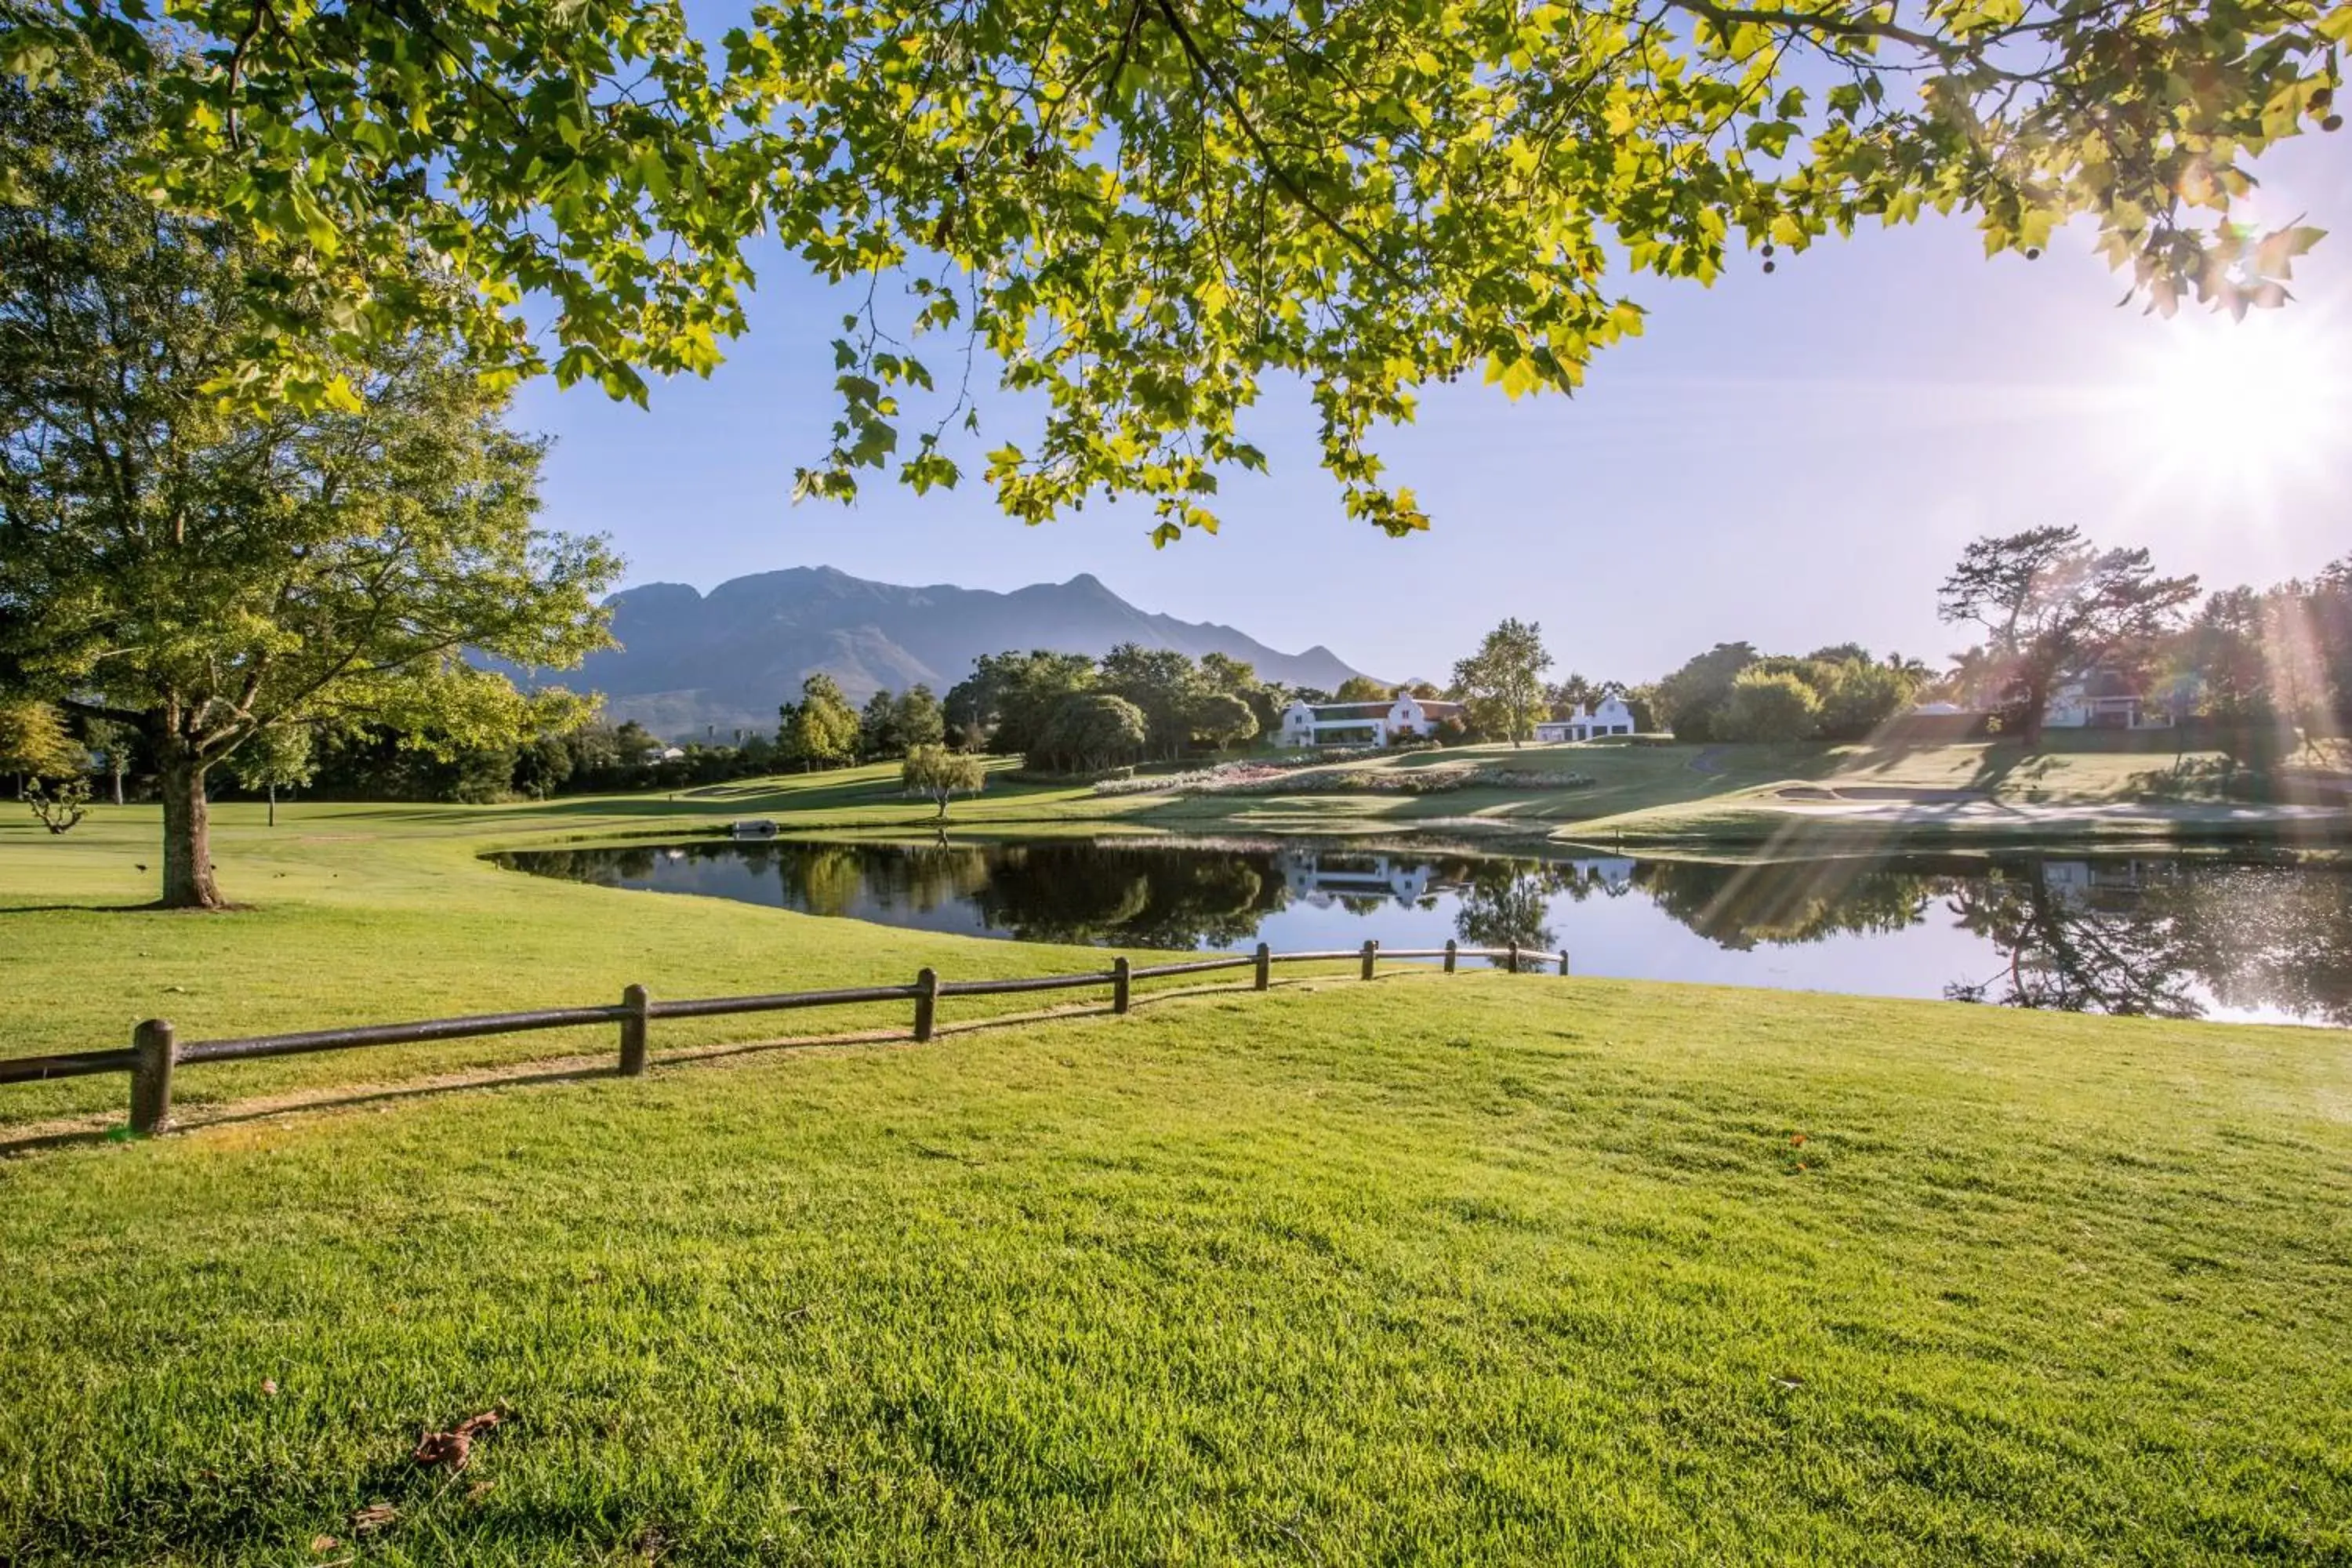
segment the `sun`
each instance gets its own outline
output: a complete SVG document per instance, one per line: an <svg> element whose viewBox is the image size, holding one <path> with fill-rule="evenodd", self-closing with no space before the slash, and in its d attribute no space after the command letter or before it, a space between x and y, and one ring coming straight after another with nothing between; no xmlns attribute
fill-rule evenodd
<svg viewBox="0 0 2352 1568"><path fill-rule="evenodd" d="M2177 318L2158 325L2159 340L2138 357L2118 410L2145 457L2171 478L2202 477L2219 489L2269 489L2271 481L2315 468L2334 455L2352 414L2352 356L2346 335L2316 312L2291 307L2234 321L2224 317Z"/></svg>

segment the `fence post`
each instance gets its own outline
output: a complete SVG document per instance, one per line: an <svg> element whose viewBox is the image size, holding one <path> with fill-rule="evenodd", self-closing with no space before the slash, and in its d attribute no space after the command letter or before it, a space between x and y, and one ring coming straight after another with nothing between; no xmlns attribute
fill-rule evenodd
<svg viewBox="0 0 2352 1568"><path fill-rule="evenodd" d="M621 1005L626 1010L620 1021L620 1075L631 1077L643 1076L647 1067L649 1005L648 994L644 985L632 984L625 988Z"/></svg>
<svg viewBox="0 0 2352 1568"><path fill-rule="evenodd" d="M1561 950L1558 956L1559 967L1558 972L1560 976L1567 976L1570 973L1570 955L1567 950Z"/></svg>
<svg viewBox="0 0 2352 1568"><path fill-rule="evenodd" d="M166 1131L171 1121L172 1079L177 1055L173 1026L168 1020L152 1019L137 1025L132 1044L139 1056L131 1075L131 1125L133 1133L152 1135Z"/></svg>
<svg viewBox="0 0 2352 1568"><path fill-rule="evenodd" d="M1450 975L1457 972L1457 942L1450 938L1445 944L1443 972Z"/></svg>
<svg viewBox="0 0 2352 1568"><path fill-rule="evenodd" d="M1508 958L1509 973L1515 975L1520 972L1519 945L1515 939L1508 945Z"/></svg>
<svg viewBox="0 0 2352 1568"><path fill-rule="evenodd" d="M1368 939L1364 943L1361 952L1360 976L1361 980L1370 981L1374 977L1374 970L1378 943L1376 940Z"/></svg>
<svg viewBox="0 0 2352 1568"><path fill-rule="evenodd" d="M1262 942L1256 945L1255 959L1255 989L1262 992L1269 989L1271 968L1271 949L1268 943Z"/></svg>
<svg viewBox="0 0 2352 1568"><path fill-rule="evenodd" d="M1131 963L1128 957L1121 955L1114 959L1112 973L1113 996L1113 1013L1123 1015L1129 1011L1131 982Z"/></svg>
<svg viewBox="0 0 2352 1568"><path fill-rule="evenodd" d="M915 999L914 1038L917 1043L927 1043L933 1038L937 1000L939 993L939 978L934 969L927 967L919 972L916 981L918 994Z"/></svg>

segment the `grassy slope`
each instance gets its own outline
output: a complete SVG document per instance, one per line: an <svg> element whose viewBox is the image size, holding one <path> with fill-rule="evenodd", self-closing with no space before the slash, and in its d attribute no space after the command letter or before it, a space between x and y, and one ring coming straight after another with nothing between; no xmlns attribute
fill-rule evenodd
<svg viewBox="0 0 2352 1568"><path fill-rule="evenodd" d="M1876 823L1860 829L1866 838L2031 836L2079 831L2170 836L2200 831L2260 837L2267 828L2262 807L2215 814L2208 801L2221 757L2194 751L2180 758L2148 736L2095 734L2053 739L2051 751L2029 755L2015 744L1726 746L1492 745L1411 753L1359 763L1371 771L1485 763L1530 773L1556 773L1578 782L1559 791L1475 789L1423 796L1299 795L1145 802L1135 807L1148 819L1178 825L1192 819L1278 832L1354 830L1432 823L1563 837L1754 843L1789 829L1792 816L1779 791L1790 786L1890 792L1970 792L2004 805L2032 808L2032 820L1928 824L1895 832ZM2136 820L2114 820L2116 808L2137 806ZM1835 826L1810 821L1807 830L1829 837ZM2352 817L2340 813L2335 829L2340 835Z"/></svg>
<svg viewBox="0 0 2352 1568"><path fill-rule="evenodd" d="M1940 1005L1534 978L1423 976L1153 1005L1127 1020L1036 1025L913 1048L791 1054L231 1122L147 1145L72 1144L0 1163L0 1561L329 1562L307 1547L379 1498L402 1517L361 1545L362 1562L602 1561L669 1542L675 1561L1306 1560L2342 1561L2352 1511L2352 1055L2336 1034L2021 1016ZM214 919L102 910L146 895L152 815L104 813L66 841L0 829L0 969L12 1051L116 1041L137 1016L170 1009L191 1035L602 996L638 976L665 994L1097 963L1098 954L936 938L709 901L603 892L492 870L477 847L745 810L724 802L568 803L550 810L295 807L274 833L247 806L224 807L218 855L229 889L261 907ZM186 1072L183 1100L517 1058L565 1044L530 1038ZM516 1416L454 1486L406 1464L416 1432L503 1401ZM916 816L836 778L758 801L873 822ZM120 1107L119 1079L8 1091L10 1115ZM717 1023L662 1030L657 1047L721 1037Z"/></svg>
<svg viewBox="0 0 2352 1568"><path fill-rule="evenodd" d="M619 835L716 831L730 817L769 815L795 828L931 830L929 808L898 796L889 768L871 768L675 796L601 797L501 807L291 805L273 830L250 802L216 806L215 850L227 890L256 909L205 920L129 910L153 893L157 823L152 807L100 808L73 835L53 840L24 816L0 813L0 991L35 1000L0 1017L0 1052L13 1055L123 1044L141 1017L171 1016L187 1038L318 1026L332 1022L603 1001L635 979L668 996L860 983L910 974L928 963L952 976L1091 968L1100 955L844 925L709 901L666 900L651 919L643 895L562 887L495 869L477 858L482 849ZM955 805L957 832L1459 830L1475 824L1563 837L1716 820L1727 842L1776 820L1738 792L1804 778L1926 787L2019 780L2084 801L2112 798L2147 753L2096 751L2021 764L2013 753L1969 745L1888 754L1855 749L1708 748L1662 747L1476 748L1471 755L1593 780L1571 790L1404 795L1097 799L1086 791L994 784L984 796ZM528 1037L369 1053L364 1072L391 1078L605 1047L601 1034ZM182 1095L198 1100L352 1079L351 1058L292 1058L189 1075ZM119 1082L68 1081L0 1096L0 1122L115 1108ZM715 1026L715 1037L755 1037L778 1026L759 1019ZM1384 758L1379 767L1425 767L1464 752ZM364 984L353 983L356 954L365 954Z"/></svg>
<svg viewBox="0 0 2352 1568"><path fill-rule="evenodd" d="M1663 844L1784 845L1790 853L1864 851L1905 843L2028 841L2051 837L2176 837L2210 840L2341 839L2352 826L2352 814L2337 810L2330 822L2288 821L2263 806L2222 801L2217 790L2228 759L2214 752L2175 752L2160 736L2094 733L2052 738L2048 751L2031 754L2014 743L1707 749L1705 764L1717 773L1710 787L1641 791L1594 802L1597 808L1559 836ZM1850 822L1825 819L1780 792L1789 787L1880 794L1966 792L2005 809L1998 812L1930 810L1928 820L1895 822L1864 815ZM1691 750L1676 747L1664 753L1690 764Z"/></svg>
<svg viewBox="0 0 2352 1568"><path fill-rule="evenodd" d="M253 906L215 917L136 909L153 894L154 810L102 808L66 838L0 817L0 992L16 1003L0 1018L0 1055L22 1055L123 1045L140 1018L169 1016L184 1039L613 1000L634 980L661 996L712 995L909 980L926 964L952 978L1100 969L1101 952L941 937L728 903L572 886L499 869L478 858L481 849L639 831L706 831L747 809L746 801L640 798L509 807L292 805L270 829L256 805L215 806L214 852L226 893ZM612 1030L600 1028L189 1069L177 1096L189 1106L310 1085L386 1080L612 1047ZM747 792L750 805L863 826L920 821L921 808L875 795L875 775ZM124 1081L112 1076L0 1089L0 1125L100 1110L121 1113ZM757 1038L804 1024L767 1016L696 1025L696 1039ZM826 1013L818 1026L827 1030L906 1021L906 1007ZM1041 810L1039 799L1007 791L989 804L994 813ZM1044 795L1042 809L1087 808L1062 791ZM960 999L942 1016L971 1016L992 1004Z"/></svg>
<svg viewBox="0 0 2352 1568"><path fill-rule="evenodd" d="M1950 1007L1471 974L1161 1005L1123 1021L1055 1025L930 1047L793 1056L214 1129L148 1145L76 1148L10 1164L0 1215L0 1560L294 1563L374 1500L400 1510L362 1563L624 1561L665 1543L678 1562L1237 1561L2334 1562L2352 1552L2352 1069L2331 1035L2003 1015ZM454 1484L406 1462L417 1432L502 1404L514 1415Z"/></svg>

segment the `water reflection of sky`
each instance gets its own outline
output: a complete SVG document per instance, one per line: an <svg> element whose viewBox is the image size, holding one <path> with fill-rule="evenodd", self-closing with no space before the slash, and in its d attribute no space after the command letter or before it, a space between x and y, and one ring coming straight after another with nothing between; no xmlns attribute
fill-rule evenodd
<svg viewBox="0 0 2352 1568"><path fill-rule="evenodd" d="M1983 1000L2113 1011L2156 1011L2230 1020L2352 1022L2352 982L2311 971L2352 971L2352 872L2338 865L2235 867L2149 857L2090 861L2054 856L1969 861L1822 862L1743 869L1609 858L1536 863L1410 850L1319 850L1268 844L1198 846L1056 840L915 848L777 842L554 852L506 858L515 867L617 886L715 897L944 933L1181 949L1345 949L1372 937L1391 949L1505 943L1569 951L1574 973L1898 996L1943 996L1971 986Z"/></svg>

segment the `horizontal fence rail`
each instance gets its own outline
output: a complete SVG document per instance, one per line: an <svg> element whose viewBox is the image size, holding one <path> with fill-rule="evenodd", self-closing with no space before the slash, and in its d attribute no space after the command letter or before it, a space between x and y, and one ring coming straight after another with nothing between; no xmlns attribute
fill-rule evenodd
<svg viewBox="0 0 2352 1568"><path fill-rule="evenodd" d="M136 1050L121 1048L55 1054L0 1060L0 1083L34 1081L130 1070L138 1061Z"/></svg>
<svg viewBox="0 0 2352 1568"><path fill-rule="evenodd" d="M625 1008L608 1005L488 1015L191 1043L177 1047L177 1062L251 1059L381 1045L419 1043L614 1022L623 1016Z"/></svg>
<svg viewBox="0 0 2352 1568"><path fill-rule="evenodd" d="M1108 969L1070 974L942 982L933 969L922 969L913 984L655 1002L642 985L628 985L617 1005L545 1009L180 1043L169 1020L150 1019L136 1026L131 1046L0 1060L0 1085L122 1071L131 1075L131 1127L142 1135L160 1132L170 1125L173 1073L181 1064L247 1060L383 1045L420 1043L585 1026L618 1025L620 1075L635 1077L647 1071L650 1021L912 1001L912 1039L926 1044L936 1036L938 999L1110 987L1113 1013L1129 1012L1133 981L1251 968L1254 990L1267 990L1276 963L1355 962L1363 981L1375 978L1377 960L1443 960L1444 973L1454 973L1461 958L1486 959L1516 972L1557 964L1559 974L1570 973L1570 955L1517 947L1466 947L1449 941L1443 948L1384 950L1373 940L1358 948L1276 953L1263 942L1253 952L1138 966L1121 955Z"/></svg>

